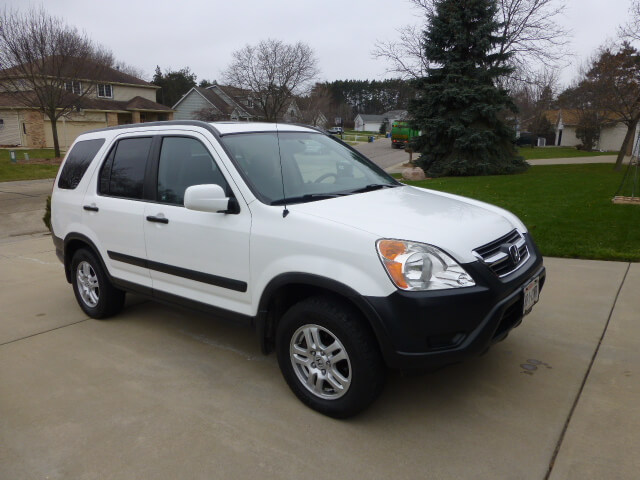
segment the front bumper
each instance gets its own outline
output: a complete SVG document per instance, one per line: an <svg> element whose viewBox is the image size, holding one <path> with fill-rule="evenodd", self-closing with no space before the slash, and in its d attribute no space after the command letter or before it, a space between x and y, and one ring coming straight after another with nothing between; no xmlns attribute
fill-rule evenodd
<svg viewBox="0 0 640 480"><path fill-rule="evenodd" d="M480 262L465 264L464 268L471 274L476 282L474 287L436 291L414 292L397 291L386 297L365 297L376 314L376 331L386 363L393 368L407 369L416 368L435 368L481 354L494 344L504 339L510 331L521 323L523 316L523 287L535 277L540 277L540 292L544 284L546 273L539 250L527 235L530 257L522 267L503 278L496 276L487 266Z"/></svg>

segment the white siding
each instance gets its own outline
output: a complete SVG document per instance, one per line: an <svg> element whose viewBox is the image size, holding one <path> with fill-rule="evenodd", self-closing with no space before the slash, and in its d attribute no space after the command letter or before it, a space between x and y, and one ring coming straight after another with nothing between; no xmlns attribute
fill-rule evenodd
<svg viewBox="0 0 640 480"><path fill-rule="evenodd" d="M620 123L615 126L603 128L601 131L600 140L598 146L598 150L609 151L618 151L621 147L628 129L625 124Z"/></svg>
<svg viewBox="0 0 640 480"><path fill-rule="evenodd" d="M371 132L378 133L382 122L378 121L376 122L364 121L358 113L354 120L354 131L367 131Z"/></svg>
<svg viewBox="0 0 640 480"><path fill-rule="evenodd" d="M15 146L22 145L20 131L20 125L18 112L6 110L0 110L0 117L3 121L3 125L0 129L0 145Z"/></svg>
<svg viewBox="0 0 640 480"><path fill-rule="evenodd" d="M175 108L174 119L177 120L188 120L197 119L195 113L196 112L205 108L213 107L213 106L198 93L192 90L187 95Z"/></svg>
<svg viewBox="0 0 640 480"><path fill-rule="evenodd" d="M368 122L364 123L363 128L359 131L364 131L378 133L380 129L381 125L381 122Z"/></svg>
<svg viewBox="0 0 640 480"><path fill-rule="evenodd" d="M560 146L576 146L582 143L582 141L576 137L576 131L575 127L570 127L565 125L562 131L562 136ZM557 145L557 139L556 142Z"/></svg>

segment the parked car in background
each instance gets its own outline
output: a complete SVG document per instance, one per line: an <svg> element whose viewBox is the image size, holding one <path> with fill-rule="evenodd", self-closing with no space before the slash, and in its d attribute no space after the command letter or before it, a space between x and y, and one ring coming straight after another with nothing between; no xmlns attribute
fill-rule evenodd
<svg viewBox="0 0 640 480"><path fill-rule="evenodd" d="M388 368L407 369L435 368L481 354L508 335L532 309L546 280L542 257L523 223L511 213L479 201L401 184L357 151L335 137L307 127L271 123L172 121L114 127L80 134L63 162L53 187L51 216L53 242L79 305L87 315L102 320L122 310L126 291L155 300L187 307L254 327L264 354L275 350L284 379L303 403L334 418L351 416L366 408L381 393Z"/></svg>
<svg viewBox="0 0 640 480"><path fill-rule="evenodd" d="M343 132L343 128L341 127L339 127L335 126L337 127L332 127L327 130L328 133L333 134L342 134Z"/></svg>

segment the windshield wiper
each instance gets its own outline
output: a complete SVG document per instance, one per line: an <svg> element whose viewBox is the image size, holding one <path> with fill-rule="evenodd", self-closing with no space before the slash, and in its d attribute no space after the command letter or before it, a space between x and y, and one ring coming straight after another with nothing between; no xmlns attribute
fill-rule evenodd
<svg viewBox="0 0 640 480"><path fill-rule="evenodd" d="M301 196L291 197L281 199L277 200L271 202L271 205L283 205L291 203L301 203L320 200L339 197L345 195L342 193L315 193L313 194L306 194Z"/></svg>
<svg viewBox="0 0 640 480"><path fill-rule="evenodd" d="M385 188L393 188L398 186L400 185L388 184L370 184L363 187L349 191L348 193L351 194L358 193L362 193L377 190Z"/></svg>

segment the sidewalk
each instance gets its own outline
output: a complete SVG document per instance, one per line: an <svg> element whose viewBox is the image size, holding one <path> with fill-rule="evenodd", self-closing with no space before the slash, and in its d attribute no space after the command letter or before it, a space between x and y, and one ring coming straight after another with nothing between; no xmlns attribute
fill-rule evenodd
<svg viewBox="0 0 640 480"><path fill-rule="evenodd" d="M549 159L532 159L526 161L531 165L551 165L574 164L615 163L617 156L615 155L601 155L603 156L583 157L553 158ZM400 162L384 169L386 172L391 174L396 173L401 173L405 169L404 162ZM628 164L629 157L625 157L624 164Z"/></svg>

